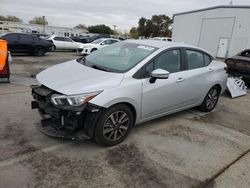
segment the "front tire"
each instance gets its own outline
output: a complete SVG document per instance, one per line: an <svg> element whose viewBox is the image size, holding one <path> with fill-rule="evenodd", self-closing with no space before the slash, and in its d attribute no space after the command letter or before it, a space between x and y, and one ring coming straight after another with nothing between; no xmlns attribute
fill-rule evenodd
<svg viewBox="0 0 250 188"><path fill-rule="evenodd" d="M113 106L104 111L97 123L95 130L95 139L97 143L102 145L109 146L113 146L118 144L122 142L128 135L134 123L134 116L132 112L129 107L123 104L120 104Z"/></svg>
<svg viewBox="0 0 250 188"><path fill-rule="evenodd" d="M34 54L37 56L43 56L45 53L45 48L38 46L39 47L35 47Z"/></svg>
<svg viewBox="0 0 250 188"><path fill-rule="evenodd" d="M199 109L204 112L209 112L213 110L217 104L219 97L220 93L220 89L219 86L215 86L211 88L208 92L204 100L203 99L203 103L200 105Z"/></svg>

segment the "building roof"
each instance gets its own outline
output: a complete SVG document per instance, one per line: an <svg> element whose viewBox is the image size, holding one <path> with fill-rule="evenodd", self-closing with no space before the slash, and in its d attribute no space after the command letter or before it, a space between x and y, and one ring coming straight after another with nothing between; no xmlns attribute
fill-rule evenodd
<svg viewBox="0 0 250 188"><path fill-rule="evenodd" d="M210 10L222 8L237 8L246 9L250 9L250 5L218 5L220 6L215 6L206 8L193 10L179 13L174 14L173 16L175 16L187 14L198 12L200 12Z"/></svg>

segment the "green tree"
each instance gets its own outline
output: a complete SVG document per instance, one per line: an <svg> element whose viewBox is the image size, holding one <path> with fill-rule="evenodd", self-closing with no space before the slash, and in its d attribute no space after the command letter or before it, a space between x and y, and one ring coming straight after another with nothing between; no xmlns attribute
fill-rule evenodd
<svg viewBox="0 0 250 188"><path fill-rule="evenodd" d="M145 36L146 38L151 37L170 37L172 34L170 27L172 25L173 21L171 18L165 15L153 15L150 20L143 17L139 19L138 24L138 30L139 36Z"/></svg>
<svg viewBox="0 0 250 188"><path fill-rule="evenodd" d="M139 33L137 28L136 27L133 27L130 29L130 33L129 34L131 38L133 38L137 39L139 37Z"/></svg>
<svg viewBox="0 0 250 188"><path fill-rule="evenodd" d="M18 17L10 15L7 15L6 17L2 15L0 15L0 20L5 21L21 22L23 22L22 19L21 19Z"/></svg>
<svg viewBox="0 0 250 188"><path fill-rule="evenodd" d="M74 27L74 28L87 29L87 26L84 24L79 24Z"/></svg>
<svg viewBox="0 0 250 188"><path fill-rule="evenodd" d="M143 17L139 19L138 24L138 32L140 36L145 36L146 34L146 23L147 19Z"/></svg>
<svg viewBox="0 0 250 188"><path fill-rule="evenodd" d="M172 23L173 23L172 19L165 15L153 15L151 19L152 23L152 27L153 31L152 32L152 36L155 37L159 36L160 37L171 36L171 32L169 28Z"/></svg>
<svg viewBox="0 0 250 188"><path fill-rule="evenodd" d="M113 34L113 31L110 27L103 24L102 25L98 25L90 26L88 27L88 31L91 33L96 33L109 34Z"/></svg>
<svg viewBox="0 0 250 188"><path fill-rule="evenodd" d="M34 17L33 19L28 22L31 24L37 24L44 25L48 25L48 22L44 16L44 20L43 17Z"/></svg>

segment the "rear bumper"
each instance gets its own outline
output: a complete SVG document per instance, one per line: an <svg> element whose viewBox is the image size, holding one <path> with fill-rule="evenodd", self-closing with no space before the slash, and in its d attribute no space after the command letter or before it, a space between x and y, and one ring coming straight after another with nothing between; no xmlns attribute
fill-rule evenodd
<svg viewBox="0 0 250 188"><path fill-rule="evenodd" d="M43 86L32 86L32 95L35 100L31 102L31 109L38 109L39 112L42 118L41 123L37 127L41 132L49 136L60 138L65 138L75 140L83 140L91 138L94 136L94 132L98 117L100 116L103 107L96 106L88 103L80 107L69 109L71 110L61 109L56 107L50 102L50 98L54 91L47 88Z"/></svg>

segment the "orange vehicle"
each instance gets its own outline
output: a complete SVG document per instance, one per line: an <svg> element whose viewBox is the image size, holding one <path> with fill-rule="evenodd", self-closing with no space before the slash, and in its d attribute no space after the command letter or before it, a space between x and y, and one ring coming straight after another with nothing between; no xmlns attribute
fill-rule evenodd
<svg viewBox="0 0 250 188"><path fill-rule="evenodd" d="M10 74L9 73L9 69L8 54L7 41L3 40L0 39L0 82L6 81L9 82L9 78Z"/></svg>

